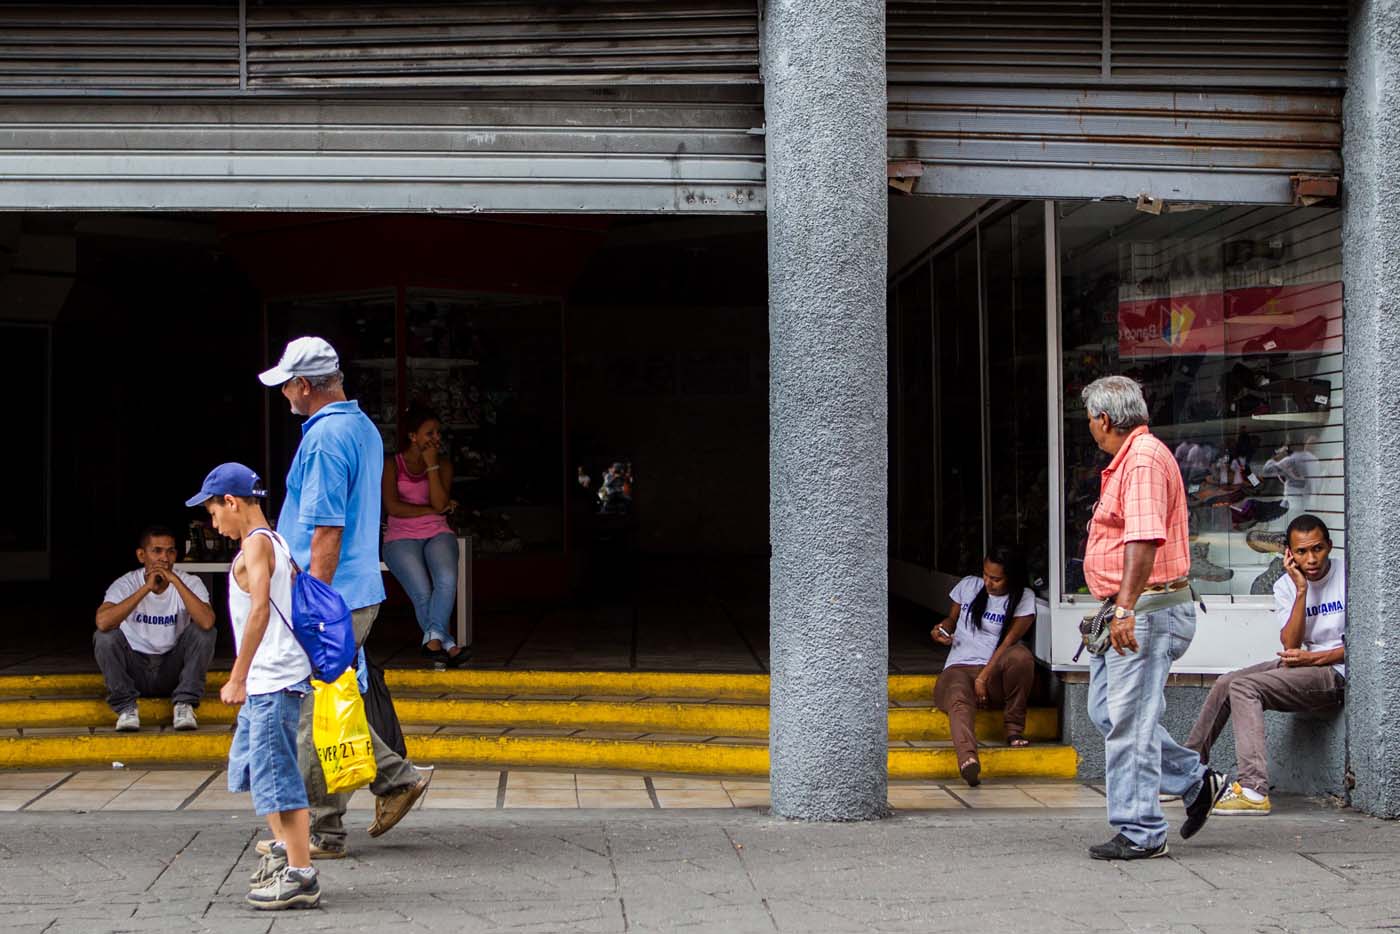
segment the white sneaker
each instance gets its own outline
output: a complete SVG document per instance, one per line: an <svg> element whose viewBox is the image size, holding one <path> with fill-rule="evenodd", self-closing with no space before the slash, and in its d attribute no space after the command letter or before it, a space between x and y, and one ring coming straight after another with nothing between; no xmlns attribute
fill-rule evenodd
<svg viewBox="0 0 1400 934"><path fill-rule="evenodd" d="M118 716L115 729L120 732L135 732L140 730L140 720L138 711L136 707L132 706L120 712Z"/></svg>
<svg viewBox="0 0 1400 934"><path fill-rule="evenodd" d="M197 729L198 723L192 705L185 703L175 703L173 714L173 729L177 731L189 731Z"/></svg>

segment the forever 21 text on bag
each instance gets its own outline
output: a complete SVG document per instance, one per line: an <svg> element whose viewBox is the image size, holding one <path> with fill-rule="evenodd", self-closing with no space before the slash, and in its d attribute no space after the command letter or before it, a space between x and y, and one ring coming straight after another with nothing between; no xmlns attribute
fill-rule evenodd
<svg viewBox="0 0 1400 934"><path fill-rule="evenodd" d="M370 784L376 776L376 765L371 737L355 669L349 668L333 682L314 681L313 740L325 779L326 788L329 793L347 792Z"/></svg>

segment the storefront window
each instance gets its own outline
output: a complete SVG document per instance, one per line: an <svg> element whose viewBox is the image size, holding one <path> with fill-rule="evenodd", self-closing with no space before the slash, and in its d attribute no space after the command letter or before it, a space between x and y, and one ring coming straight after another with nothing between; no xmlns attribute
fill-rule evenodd
<svg viewBox="0 0 1400 934"><path fill-rule="evenodd" d="M1191 577L1199 592L1244 598L1268 595L1282 570L1283 530L1293 517L1309 511L1327 522L1339 547L1343 543L1342 298L1339 211L1321 208L1230 207L1152 215L1121 203L1058 204L1062 287L1064 462L1064 593L1086 593L1082 563L1087 522L1098 494L1100 471L1108 462L1089 437L1080 396L1083 386L1099 376L1121 372L1143 383L1153 432L1173 450L1181 467L1190 505Z"/></svg>
<svg viewBox="0 0 1400 934"><path fill-rule="evenodd" d="M896 560L954 576L977 572L986 546L994 542L1019 546L1026 554L1033 585L1043 596L1048 578L1048 518L1047 389L1044 206L1034 202L993 214L899 279L891 293L892 552Z"/></svg>
<svg viewBox="0 0 1400 934"><path fill-rule="evenodd" d="M1047 376L1044 205L1031 202L980 227L986 329L988 435L987 439L988 543L1016 544L1025 554L1032 585L1044 597L1049 578L1049 505L1046 400Z"/></svg>

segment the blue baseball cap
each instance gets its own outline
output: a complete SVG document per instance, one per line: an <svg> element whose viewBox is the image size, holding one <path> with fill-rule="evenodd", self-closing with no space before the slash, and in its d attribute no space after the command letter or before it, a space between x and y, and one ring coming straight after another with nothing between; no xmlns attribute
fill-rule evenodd
<svg viewBox="0 0 1400 934"><path fill-rule="evenodd" d="M187 507L196 507L215 497L227 495L242 497L267 497L267 492L259 476L253 470L239 463L229 462L214 468L206 477L199 492L193 497L186 501Z"/></svg>

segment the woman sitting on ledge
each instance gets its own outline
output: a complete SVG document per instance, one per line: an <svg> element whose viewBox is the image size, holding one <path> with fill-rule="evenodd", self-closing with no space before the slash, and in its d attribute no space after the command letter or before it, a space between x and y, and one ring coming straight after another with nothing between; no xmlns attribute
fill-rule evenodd
<svg viewBox="0 0 1400 934"><path fill-rule="evenodd" d="M993 547L984 561L981 577L969 576L962 579L949 594L952 602L947 618L931 631L935 642L952 648L936 683L934 702L949 718L951 736L962 778L973 788L981 782L975 730L977 708L1004 707L1004 721L1008 746L1019 747L1030 744L1024 735L1028 700L1034 677L1034 657L1021 640L1035 620L1035 593L1027 586L1024 560L1013 548Z"/></svg>

